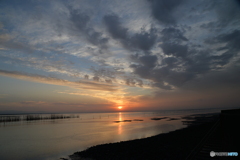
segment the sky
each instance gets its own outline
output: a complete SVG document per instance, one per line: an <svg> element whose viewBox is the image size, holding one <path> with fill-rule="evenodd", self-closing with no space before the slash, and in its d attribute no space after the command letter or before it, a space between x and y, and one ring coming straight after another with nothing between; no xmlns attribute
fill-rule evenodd
<svg viewBox="0 0 240 160"><path fill-rule="evenodd" d="M120 0L54 0L50 1L44 0L0 0L0 113L25 112L108 112L119 111L118 107L122 106L121 111L151 111L171 109L194 109L198 108L235 107L240 107L240 0L234 0Z"/></svg>

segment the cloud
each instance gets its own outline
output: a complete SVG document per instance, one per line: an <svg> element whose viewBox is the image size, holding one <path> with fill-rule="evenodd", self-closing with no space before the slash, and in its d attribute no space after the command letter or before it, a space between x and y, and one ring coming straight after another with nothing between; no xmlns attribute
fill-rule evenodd
<svg viewBox="0 0 240 160"><path fill-rule="evenodd" d="M146 66L138 65L131 65L130 68L131 66L134 70L133 74L134 72L135 74L140 76L141 78L148 79L152 79L150 78L151 76L152 69Z"/></svg>
<svg viewBox="0 0 240 160"><path fill-rule="evenodd" d="M142 87L142 88L146 87L146 85L147 84L142 83L144 82L140 79L133 77L134 78L130 77L126 77L126 82L125 83L129 86L138 87ZM144 87L143 85L144 85L145 85Z"/></svg>
<svg viewBox="0 0 240 160"><path fill-rule="evenodd" d="M94 76L93 79L95 81L99 82L100 78L98 76Z"/></svg>
<svg viewBox="0 0 240 160"><path fill-rule="evenodd" d="M80 38L82 34L86 39L86 40L92 44L101 48L101 49L105 49L107 48L108 38L103 36L104 35L100 32L97 32L94 28L90 26L90 16L86 13L79 11L81 10L77 10L70 8L69 7L70 13L70 20L75 27L73 30L74 34L79 35Z"/></svg>
<svg viewBox="0 0 240 160"><path fill-rule="evenodd" d="M164 28L161 32L162 37L162 41L166 42L167 41L177 42L182 41L188 41L188 40L184 35L183 36L184 32L177 28L171 27L166 27L168 28Z"/></svg>
<svg viewBox="0 0 240 160"><path fill-rule="evenodd" d="M74 69L73 70L73 66L69 61L65 60L61 60L56 58L54 58L54 61L52 57L51 59L43 58L33 57L33 55L30 56L30 55L26 57L17 55L10 53L6 54L2 53L3 54L0 54L1 59L4 63L9 64L16 65L25 66L39 70L43 70L47 72L51 72L63 74L74 77L80 77L80 73L78 70Z"/></svg>
<svg viewBox="0 0 240 160"><path fill-rule="evenodd" d="M160 82L156 82L152 85L154 86L165 90L172 90L172 86L164 84L164 82L162 81L158 81Z"/></svg>
<svg viewBox="0 0 240 160"><path fill-rule="evenodd" d="M0 99L5 98L9 95L7 94L0 94Z"/></svg>
<svg viewBox="0 0 240 160"><path fill-rule="evenodd" d="M232 23L239 22L240 14L239 5L239 1L237 0L232 0L226 1L222 0L218 2L214 2L213 7L215 8L218 15L218 26L219 24L222 28L223 27Z"/></svg>
<svg viewBox="0 0 240 160"><path fill-rule="evenodd" d="M114 67L116 68L108 67L100 67L98 68L92 67L91 70L92 71L94 75L92 78L93 80L101 82L112 83L117 85L121 85L124 84L133 87L138 87L145 88L150 86L148 85L147 85L146 81L141 80L139 77L137 77L131 73L127 72L123 72L120 68Z"/></svg>
<svg viewBox="0 0 240 160"><path fill-rule="evenodd" d="M141 78L150 80L153 82L153 86L168 90L173 89L180 89L189 83L194 83L196 79L200 79L206 74L210 74L214 71L222 72L223 69L230 69L225 66L232 63L231 59L237 58L237 54L240 49L238 44L239 40L239 30L233 30L232 32L220 34L213 38L208 39L208 40L204 42L208 45L215 46L212 48L208 47L204 48L200 47L190 44L188 38L184 37L184 32L176 27L165 27L161 32L161 42L159 45L163 52L163 56L149 55L141 56L137 55L132 57L132 59L135 59L138 64L133 64L129 66L133 69L133 73L141 77ZM161 63L158 61L161 60Z"/></svg>
<svg viewBox="0 0 240 160"><path fill-rule="evenodd" d="M235 29L235 30L232 31L232 32L219 35L214 39L215 42L222 43L226 43L226 46L225 47L231 51L240 51L240 47L239 43L240 39L240 30Z"/></svg>
<svg viewBox="0 0 240 160"><path fill-rule="evenodd" d="M224 108L228 107L232 108L234 107L238 107L240 103L238 96L236 96L240 94L239 89L235 89L233 88L229 89L220 87L219 89L215 88L213 89L212 87L208 89L204 86L200 86L205 88L201 90L180 90L172 92L173 91L158 91L152 96L142 96L139 100L138 98L138 102L142 102L139 104L147 104L153 107L150 109L174 109L179 108L192 109L197 108L195 109L202 108L218 108L218 109L222 107Z"/></svg>
<svg viewBox="0 0 240 160"><path fill-rule="evenodd" d="M157 29L152 27L151 27L149 31L148 32L143 28L142 28L140 33L137 33L135 34L129 39L130 43L130 47L132 48L136 48L144 51L145 52L149 51L152 48L156 41L157 37Z"/></svg>
<svg viewBox="0 0 240 160"><path fill-rule="evenodd" d="M176 87L181 87L185 83L193 78L194 78L194 74L186 70L192 57L190 59L190 52L187 44L183 44L189 40L184 36L184 32L177 28L173 27L166 27L161 31L161 35L160 39L161 43L159 45L163 51L163 55L161 56L145 54L144 56L132 56L133 59L137 59L138 64L134 64L129 67L134 68L134 73L142 78L148 79L153 82L153 86L158 87L164 89L173 89ZM161 59L162 63L158 63Z"/></svg>
<svg viewBox="0 0 240 160"><path fill-rule="evenodd" d="M186 56L188 53L188 47L187 45L183 45L171 43L164 43L160 45L163 50L163 52L167 55L172 55L178 57L186 57Z"/></svg>
<svg viewBox="0 0 240 160"><path fill-rule="evenodd" d="M118 90L117 86L108 84L92 82L93 81L86 81L80 80L76 82L56 78L52 77L40 76L42 75L28 74L19 72L3 70L0 70L0 75L11 77L19 79L23 79L25 80L37 82L49 84L64 86L66 86L79 89L98 90L116 91Z"/></svg>
<svg viewBox="0 0 240 160"><path fill-rule="evenodd" d="M176 28L172 27L167 27L169 28L164 28L161 32L162 38L161 36L162 44L159 45L162 49L164 53L164 54L168 55L172 55L178 57L186 57L188 53L188 46L181 43L188 41L188 39L184 36L184 32Z"/></svg>
<svg viewBox="0 0 240 160"><path fill-rule="evenodd" d="M88 80L89 79L89 75L85 75L84 78Z"/></svg>
<svg viewBox="0 0 240 160"><path fill-rule="evenodd" d="M192 57L187 59L185 64L186 66L186 70L189 72L194 74L205 73L211 70L212 60L210 53L210 51L206 50L205 51L201 51L197 52L198 51L192 51L193 56Z"/></svg>
<svg viewBox="0 0 240 160"><path fill-rule="evenodd" d="M214 38L208 39L204 42L207 44L219 46L215 48L215 52L220 52L220 54L214 55L208 57L208 61L210 61L212 65L219 66L223 66L229 63L230 63L231 59L232 59L237 56L240 50L238 43L240 40L239 35L240 37L240 30L235 29L235 30L232 31L227 33L220 34Z"/></svg>
<svg viewBox="0 0 240 160"><path fill-rule="evenodd" d="M156 55L144 55L146 56L141 56L139 59L142 64L147 67L152 68L156 66L156 63L158 59Z"/></svg>
<svg viewBox="0 0 240 160"><path fill-rule="evenodd" d="M41 105L47 103L43 101L22 101L24 102L20 102L20 104L27 105L35 105L33 106L37 105Z"/></svg>
<svg viewBox="0 0 240 160"><path fill-rule="evenodd" d="M173 68L176 64L178 60L177 58L171 57L167 57L162 60L163 62L163 64L165 64L170 67Z"/></svg>
<svg viewBox="0 0 240 160"><path fill-rule="evenodd" d="M21 42L19 42L13 39L15 38L13 37L8 34L1 34L0 37L0 47L2 47L6 49L11 49L19 51L17 50L19 50L23 51L27 53L33 53L34 51L34 47L32 46L27 45Z"/></svg>
<svg viewBox="0 0 240 160"><path fill-rule="evenodd" d="M227 29L231 29L236 28L232 26L240 26L240 22L239 21L240 17L239 2L238 0L231 0L227 1L223 0L218 0L220 1L211 1L206 9L209 12L215 12L210 15L210 16L215 18L213 18L207 21L200 26L202 30L203 29L206 29L210 31L210 32L214 32L217 34L218 34L225 31ZM210 1L207 1L203 4L208 4L206 3Z"/></svg>
<svg viewBox="0 0 240 160"><path fill-rule="evenodd" d="M112 83L112 80L110 79L105 79L105 82L110 83Z"/></svg>
<svg viewBox="0 0 240 160"><path fill-rule="evenodd" d="M233 89L238 90L240 87L240 62L236 62L236 63L231 65L227 68L223 69L220 71L212 71L207 73L203 76L196 78L183 87L183 89L200 90L218 90L216 91L225 90L223 89L229 90Z"/></svg>
<svg viewBox="0 0 240 160"><path fill-rule="evenodd" d="M127 39L127 33L128 29L122 26L122 25L118 16L113 14L109 15L104 16L103 21L105 24L109 33L110 33L113 38L123 40Z"/></svg>
<svg viewBox="0 0 240 160"><path fill-rule="evenodd" d="M142 51L145 53L149 52L149 51L154 45L156 41L157 37L157 29L153 27L151 27L147 32L145 28L141 28L141 31L137 33L132 34L132 37L128 31L128 28L124 27L121 21L119 16L114 14L110 14L112 15L105 15L103 19L103 21L109 34L111 35L113 39L119 40L123 47L131 51L135 50Z"/></svg>
<svg viewBox="0 0 240 160"><path fill-rule="evenodd" d="M184 1L182 0L148 0L151 4L151 6L152 16L156 19L162 24L169 25L173 25L177 23L177 17L178 16L174 15L174 10Z"/></svg>
<svg viewBox="0 0 240 160"><path fill-rule="evenodd" d="M77 30L81 31L85 31L87 29L87 25L90 19L90 17L84 13L80 13L76 10L70 10L70 19L75 26Z"/></svg>
<svg viewBox="0 0 240 160"><path fill-rule="evenodd" d="M124 101L126 104L127 100L127 97L129 96L126 96L127 92L125 91L123 90L125 89L121 89L115 92L109 91L104 90L106 91L97 92L89 90L87 91L75 92L71 92L67 91L59 92L57 93L66 94L74 95L79 96L77 95L82 96L87 96L99 98L115 104L122 104Z"/></svg>
<svg viewBox="0 0 240 160"><path fill-rule="evenodd" d="M99 104L91 103L78 103L60 102L62 101L57 102L37 101L22 101L18 102L13 102L1 103L0 106L0 112L5 113L31 113L65 113L94 112L105 112L111 110L115 104L110 102L106 103L97 103Z"/></svg>

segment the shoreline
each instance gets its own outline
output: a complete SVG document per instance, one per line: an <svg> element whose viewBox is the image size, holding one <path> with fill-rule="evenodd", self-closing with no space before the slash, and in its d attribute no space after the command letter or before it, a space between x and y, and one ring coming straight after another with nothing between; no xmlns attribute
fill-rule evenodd
<svg viewBox="0 0 240 160"><path fill-rule="evenodd" d="M75 152L75 153L69 156L71 160L96 160L101 159L108 160L133 159L179 159L185 159L196 145L201 141L204 136L212 127L219 117L219 114L203 114L196 116L185 116L184 119L190 122L186 128L184 128L166 133L160 134L153 136L145 138L132 140L113 143L103 144L93 146L85 150L79 152Z"/></svg>

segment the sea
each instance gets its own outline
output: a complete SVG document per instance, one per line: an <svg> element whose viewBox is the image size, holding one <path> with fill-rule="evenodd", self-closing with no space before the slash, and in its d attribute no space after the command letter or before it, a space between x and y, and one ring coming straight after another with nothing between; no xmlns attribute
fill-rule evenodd
<svg viewBox="0 0 240 160"><path fill-rule="evenodd" d="M7 160L59 160L62 158L71 159L67 157L75 152L84 150L94 145L144 138L164 133L187 127L188 126L182 124L182 117L188 115L210 113L220 113L221 109L197 109L193 110L170 110L151 112L125 112L103 113L84 113L64 114L66 117L69 116L74 118L56 119L47 119L26 121L26 120L11 122L0 122L0 159ZM160 118L165 117L164 119L158 120L152 120L152 118ZM170 120L170 118L175 118L174 120ZM23 117L27 115L19 115ZM44 116L48 116L46 113Z"/></svg>

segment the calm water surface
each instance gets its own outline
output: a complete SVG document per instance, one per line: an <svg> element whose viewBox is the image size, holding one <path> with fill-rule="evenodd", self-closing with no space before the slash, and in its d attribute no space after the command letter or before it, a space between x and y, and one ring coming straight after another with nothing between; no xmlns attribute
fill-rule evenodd
<svg viewBox="0 0 240 160"><path fill-rule="evenodd" d="M17 159L20 160L47 160L60 159L61 157L65 158L77 151L83 150L94 145L105 143L117 142L122 141L147 137L162 133L164 133L185 127L180 120L176 120L170 121L167 119L156 121L150 119L154 117L161 117L165 116L173 118L180 118L184 115L191 114L179 111L172 112L163 112L159 113L143 112L101 113L91 113L77 114L81 117L77 118L53 120L23 121L19 122L0 123L0 159L9 160ZM135 119L142 119L143 121L122 122L118 123L113 121L131 120Z"/></svg>

